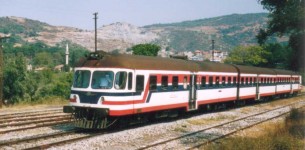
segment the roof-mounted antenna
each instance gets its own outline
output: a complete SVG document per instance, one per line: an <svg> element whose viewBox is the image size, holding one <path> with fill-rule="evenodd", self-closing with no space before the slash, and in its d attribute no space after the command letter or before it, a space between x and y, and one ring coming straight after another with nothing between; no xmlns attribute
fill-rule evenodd
<svg viewBox="0 0 305 150"><path fill-rule="evenodd" d="M95 52L97 52L97 14L99 13L96 12L92 15L94 15L94 18L93 18L95 21Z"/></svg>

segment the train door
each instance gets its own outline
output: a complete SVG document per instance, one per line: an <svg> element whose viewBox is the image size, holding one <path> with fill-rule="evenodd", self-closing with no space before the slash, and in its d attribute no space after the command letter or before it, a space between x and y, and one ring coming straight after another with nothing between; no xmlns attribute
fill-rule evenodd
<svg viewBox="0 0 305 150"><path fill-rule="evenodd" d="M194 110L196 110L196 106L197 94L196 96L197 92L197 75L193 74L191 76L190 74L189 91L189 109L188 109L189 111Z"/></svg>
<svg viewBox="0 0 305 150"><path fill-rule="evenodd" d="M289 77L290 90L290 94L293 94L293 89L292 76Z"/></svg>
<svg viewBox="0 0 305 150"><path fill-rule="evenodd" d="M255 80L256 82L256 100L259 100L260 98L260 91L259 93L260 89L259 91L260 85L259 86L260 78L258 75Z"/></svg>

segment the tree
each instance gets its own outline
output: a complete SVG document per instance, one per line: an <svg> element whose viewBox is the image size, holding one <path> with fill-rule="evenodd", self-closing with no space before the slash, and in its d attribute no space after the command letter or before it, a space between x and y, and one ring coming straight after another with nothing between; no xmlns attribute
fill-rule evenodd
<svg viewBox="0 0 305 150"><path fill-rule="evenodd" d="M37 53L34 58L33 61L35 66L44 67L49 67L53 65L52 55L50 53L44 52L40 52L42 53Z"/></svg>
<svg viewBox="0 0 305 150"><path fill-rule="evenodd" d="M304 46L305 36L305 0L258 0L264 7L266 9L270 11L270 19L268 23L267 29L260 29L259 33L257 37L259 44L264 44L269 36L275 34L279 36L285 35L289 36L289 46L291 47L292 51L290 58L291 61L289 65L289 69L296 71L296 70L303 71L305 70L304 66L305 62L304 56L304 52L305 44Z"/></svg>
<svg viewBox="0 0 305 150"><path fill-rule="evenodd" d="M134 55L138 55L151 56L157 56L158 52L161 49L160 46L153 44L140 44L136 45L131 48L132 50Z"/></svg>
<svg viewBox="0 0 305 150"><path fill-rule="evenodd" d="M268 62L262 65L265 67L272 68L285 69L290 67L288 65L291 60L290 61L291 50L292 49L287 46L283 46L282 44L275 43L272 43L268 44L262 45L264 46L262 47L270 53L270 55L266 55L265 59L269 60L268 61Z"/></svg>
<svg viewBox="0 0 305 150"><path fill-rule="evenodd" d="M270 53L266 51L263 47L259 46L239 46L234 49L233 50L225 60L225 63L229 63L241 65L259 66L268 62L268 60L264 58L270 54Z"/></svg>
<svg viewBox="0 0 305 150"><path fill-rule="evenodd" d="M10 64L9 66L5 66L4 69L4 94L4 99L8 99L9 100L13 103L18 102L24 96L25 90L24 84L29 84L22 82L25 80L26 76L26 66L25 59L23 56L19 55L15 57L17 58L11 58L6 60L5 64Z"/></svg>

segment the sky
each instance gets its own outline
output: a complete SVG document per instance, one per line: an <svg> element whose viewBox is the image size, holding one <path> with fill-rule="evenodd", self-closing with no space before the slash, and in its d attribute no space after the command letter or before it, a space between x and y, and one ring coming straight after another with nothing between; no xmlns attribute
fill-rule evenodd
<svg viewBox="0 0 305 150"><path fill-rule="evenodd" d="M52 25L61 26L67 26L90 30L94 29L93 13L98 12L98 19L97 23L99 27L117 22L126 22L138 26L142 26L161 23L169 23L200 19L208 18L233 14L238 13L236 14L254 13L267 12L258 2L258 0L0 0L0 17L9 16L24 17L29 19L38 20Z"/></svg>

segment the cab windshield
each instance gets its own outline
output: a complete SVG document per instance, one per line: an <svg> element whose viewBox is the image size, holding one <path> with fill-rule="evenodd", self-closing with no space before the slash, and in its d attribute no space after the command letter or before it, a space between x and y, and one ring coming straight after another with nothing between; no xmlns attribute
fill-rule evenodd
<svg viewBox="0 0 305 150"><path fill-rule="evenodd" d="M113 83L114 73L111 71L94 71L93 73L91 87L93 89L111 89L113 85Z"/></svg>
<svg viewBox="0 0 305 150"><path fill-rule="evenodd" d="M74 75L73 87L78 88L88 88L90 79L90 75L91 75L90 71L86 70L77 70Z"/></svg>

